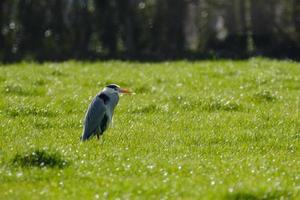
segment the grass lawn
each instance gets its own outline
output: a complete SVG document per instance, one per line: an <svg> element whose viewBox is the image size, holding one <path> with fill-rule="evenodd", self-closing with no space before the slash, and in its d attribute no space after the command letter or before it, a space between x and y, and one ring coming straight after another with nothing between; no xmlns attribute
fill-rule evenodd
<svg viewBox="0 0 300 200"><path fill-rule="evenodd" d="M19 63L0 66L0 199L230 199L300 199L300 63L254 58L246 61L219 61L143 63L113 61L105 62L70 62L41 64L35 63ZM115 83L135 91L136 95L122 96L115 111L113 125L99 141L95 138L83 144L78 140L82 132L82 123L85 112L92 98L108 83Z"/></svg>

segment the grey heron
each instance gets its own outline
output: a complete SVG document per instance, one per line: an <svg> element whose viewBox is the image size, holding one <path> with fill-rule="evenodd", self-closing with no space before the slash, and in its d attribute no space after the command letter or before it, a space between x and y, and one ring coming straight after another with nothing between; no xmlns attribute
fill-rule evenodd
<svg viewBox="0 0 300 200"><path fill-rule="evenodd" d="M100 92L96 95L89 106L85 116L83 131L81 138L81 141L85 141L96 135L98 139L109 126L112 120L114 110L119 100L119 94L122 93L131 93L128 89L124 89L115 84L109 84Z"/></svg>

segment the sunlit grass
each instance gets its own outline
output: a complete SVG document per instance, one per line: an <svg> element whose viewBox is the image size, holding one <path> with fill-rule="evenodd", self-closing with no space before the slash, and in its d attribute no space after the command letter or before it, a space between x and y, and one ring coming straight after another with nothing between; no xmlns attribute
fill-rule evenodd
<svg viewBox="0 0 300 200"><path fill-rule="evenodd" d="M247 61L221 61L142 63L111 61L90 63L84 62L44 63L20 63L0 67L0 199L172 199L300 199L300 117L299 113L300 91L300 64L292 61L279 61L255 58ZM95 138L85 143L80 143L79 139L82 129L82 121L86 110L93 96L109 83L115 83L132 90L137 94L129 96L122 96L116 109L112 126L99 141Z"/></svg>

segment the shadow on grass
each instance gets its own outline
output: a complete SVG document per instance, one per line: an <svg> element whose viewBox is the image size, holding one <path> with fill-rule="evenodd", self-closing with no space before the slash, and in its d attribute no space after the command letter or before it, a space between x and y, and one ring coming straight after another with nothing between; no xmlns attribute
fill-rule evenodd
<svg viewBox="0 0 300 200"><path fill-rule="evenodd" d="M276 102L274 101L278 100L277 94L272 92L268 90L261 90L263 91L258 92L253 95L253 99L258 102Z"/></svg>
<svg viewBox="0 0 300 200"><path fill-rule="evenodd" d="M132 113L137 114L146 114L151 113L160 112L160 109L154 104L149 104L149 105L138 107L132 110Z"/></svg>
<svg viewBox="0 0 300 200"><path fill-rule="evenodd" d="M44 86L47 82L45 79L39 78L38 79L33 81L33 85L36 86Z"/></svg>
<svg viewBox="0 0 300 200"><path fill-rule="evenodd" d="M11 84L6 84L3 89L3 93L8 94L10 94L20 96L37 96L42 94L43 93L37 90L32 89L30 90L26 88L25 88L21 85L20 84L10 83Z"/></svg>
<svg viewBox="0 0 300 200"><path fill-rule="evenodd" d="M54 125L53 125L48 121L44 118L40 119L41 118L37 118L37 119L33 121L33 124L35 128L40 129L46 129L54 127Z"/></svg>
<svg viewBox="0 0 300 200"><path fill-rule="evenodd" d="M257 194L248 192L239 192L231 194L226 195L225 199L230 200L267 200L284 199L290 199L292 194L285 191L269 191L271 192Z"/></svg>
<svg viewBox="0 0 300 200"><path fill-rule="evenodd" d="M238 102L231 100L222 99L216 98L218 99L213 99L207 100L204 102L202 106L203 110L210 111L210 112L215 111L238 111L242 110L241 106Z"/></svg>
<svg viewBox="0 0 300 200"><path fill-rule="evenodd" d="M63 70L59 69L54 69L51 73L52 76L60 77L61 76L66 76L66 74L61 71Z"/></svg>
<svg viewBox="0 0 300 200"><path fill-rule="evenodd" d="M53 111L47 107L39 107L32 105L18 104L14 104L16 105L9 105L5 110L7 115L12 116L10 117L24 116L28 116L32 115L35 116L52 117L57 116L58 113L54 111Z"/></svg>
<svg viewBox="0 0 300 200"><path fill-rule="evenodd" d="M138 94L144 94L151 93L151 88L150 90L149 86L145 85L142 85L142 86L134 88L133 91Z"/></svg>
<svg viewBox="0 0 300 200"><path fill-rule="evenodd" d="M212 112L219 111L226 111L230 112L239 111L243 110L242 105L237 101L233 99L219 98L216 97L214 98L197 99L189 97L177 96L179 97L173 97L172 96L171 101L177 108L177 106L185 110L191 110L198 109L202 111Z"/></svg>
<svg viewBox="0 0 300 200"><path fill-rule="evenodd" d="M17 154L12 161L13 165L17 166L26 167L37 167L42 168L46 167L55 168L62 168L67 167L70 163L62 158L60 154L56 153L49 153L43 150L36 150L32 152L24 155Z"/></svg>

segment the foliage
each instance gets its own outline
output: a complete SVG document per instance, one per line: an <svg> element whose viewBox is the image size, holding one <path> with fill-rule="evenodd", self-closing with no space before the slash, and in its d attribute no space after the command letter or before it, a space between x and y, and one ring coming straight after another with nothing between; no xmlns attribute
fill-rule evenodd
<svg viewBox="0 0 300 200"><path fill-rule="evenodd" d="M166 0L162 1L154 0L55 0L40 1L36 0L0 0L0 61L33 60L55 60L78 59L115 58L148 60L184 58L193 59L207 57L220 58L224 57L231 58L246 58L250 56L257 55L285 58L299 59L300 43L300 1L294 0L273 0L267 1L245 0Z"/></svg>

